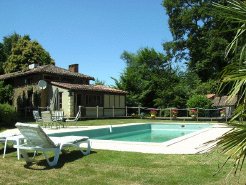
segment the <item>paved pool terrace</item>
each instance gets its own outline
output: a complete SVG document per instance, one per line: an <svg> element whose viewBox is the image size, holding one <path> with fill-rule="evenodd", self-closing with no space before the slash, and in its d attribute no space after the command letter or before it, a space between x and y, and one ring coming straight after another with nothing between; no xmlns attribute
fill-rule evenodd
<svg viewBox="0 0 246 185"><path fill-rule="evenodd" d="M161 143L134 142L118 141L107 140L91 139L91 145L92 149L112 150L117 151L139 152L143 153L158 154L191 154L202 153L206 152L206 148L203 144L207 142L215 139L219 137L231 129L224 124L211 124L212 126L208 128L205 128L195 132ZM145 123L131 123L133 124L128 124L101 126L88 126L68 127L57 129L51 128L44 128L44 130L47 134L62 133L77 131L82 131L96 129L104 128L111 129L115 127L129 126L130 125L147 124ZM4 132L8 134L11 133L18 133L18 129L12 129ZM188 123L180 123L181 125ZM165 124L167 123L162 123Z"/></svg>

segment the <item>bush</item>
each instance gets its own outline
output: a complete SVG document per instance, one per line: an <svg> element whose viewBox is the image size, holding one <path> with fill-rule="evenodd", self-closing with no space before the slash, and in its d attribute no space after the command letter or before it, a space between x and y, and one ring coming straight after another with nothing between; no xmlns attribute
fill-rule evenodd
<svg viewBox="0 0 246 185"><path fill-rule="evenodd" d="M212 103L210 99L206 98L205 96L199 95L193 95L187 102L187 107L190 108L201 108L206 109L211 108Z"/></svg>
<svg viewBox="0 0 246 185"><path fill-rule="evenodd" d="M17 113L14 108L14 107L10 106L12 105L6 104L0 104L0 127L4 126L7 127L13 127L15 124L17 120Z"/></svg>
<svg viewBox="0 0 246 185"><path fill-rule="evenodd" d="M13 88L12 86L8 84L9 85L5 85L3 81L0 81L0 103L11 103L13 95Z"/></svg>
<svg viewBox="0 0 246 185"><path fill-rule="evenodd" d="M211 108L212 102L212 101L204 96L200 95L193 95L187 102L187 107L189 108L199 108L198 112L196 112L196 114L190 112L192 111L191 109L189 113L189 114L195 116L195 115L199 115L200 117L202 116L206 116L206 111L202 109L207 109ZM193 110L194 111L194 109Z"/></svg>

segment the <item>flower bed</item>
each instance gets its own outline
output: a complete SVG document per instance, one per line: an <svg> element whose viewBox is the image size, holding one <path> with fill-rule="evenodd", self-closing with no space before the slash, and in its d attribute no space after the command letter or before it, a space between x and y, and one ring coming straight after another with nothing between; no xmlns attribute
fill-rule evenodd
<svg viewBox="0 0 246 185"><path fill-rule="evenodd" d="M157 110L155 109L151 109L150 112L150 117L152 118L156 118L157 112Z"/></svg>
<svg viewBox="0 0 246 185"><path fill-rule="evenodd" d="M175 109L171 109L171 116L174 118L176 118L178 114L178 109L174 108Z"/></svg>
<svg viewBox="0 0 246 185"><path fill-rule="evenodd" d="M189 111L190 116L194 119L196 119L198 114L198 113L197 109L193 108L192 107Z"/></svg>

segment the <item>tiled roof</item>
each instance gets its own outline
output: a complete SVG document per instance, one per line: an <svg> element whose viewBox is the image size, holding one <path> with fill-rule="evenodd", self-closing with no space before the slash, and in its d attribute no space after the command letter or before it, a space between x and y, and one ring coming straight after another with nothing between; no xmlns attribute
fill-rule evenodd
<svg viewBox="0 0 246 185"><path fill-rule="evenodd" d="M234 106L236 104L237 100L237 96L233 97L231 101L228 101L228 96L222 96L220 97L215 97L213 101L211 102L213 102L213 106L218 107Z"/></svg>
<svg viewBox="0 0 246 185"><path fill-rule="evenodd" d="M80 73L71 72L68 70L52 65L46 65L42 66L39 66L33 69L31 69L26 71L22 71L0 75L0 80L3 80L11 78L15 78L21 76L23 76L31 74L36 74L40 73L45 74L52 74L64 76L67 76L81 78L90 80L94 80L94 78L90 76L85 75Z"/></svg>
<svg viewBox="0 0 246 185"><path fill-rule="evenodd" d="M119 94L128 94L126 93L128 92L117 89L101 85L89 85L77 84L65 83L55 82L51 82L51 84L62 88L74 90L81 90L90 91L105 92L109 92Z"/></svg>

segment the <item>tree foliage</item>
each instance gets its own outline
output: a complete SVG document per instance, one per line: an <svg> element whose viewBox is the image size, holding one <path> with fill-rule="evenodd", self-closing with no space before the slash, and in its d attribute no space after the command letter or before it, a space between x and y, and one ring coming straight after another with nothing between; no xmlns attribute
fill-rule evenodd
<svg viewBox="0 0 246 185"><path fill-rule="evenodd" d="M194 95L190 97L187 102L187 107L192 108L202 108L206 109L211 108L212 103L210 99L206 98L205 96L199 95Z"/></svg>
<svg viewBox="0 0 246 185"><path fill-rule="evenodd" d="M127 106L135 106L140 105L146 107L186 107L187 100L192 96L198 94L205 95L209 93L213 93L215 91L216 85L215 81L211 81L204 83L202 83L199 77L196 73L189 71L181 72L177 69L173 69L170 64L167 60L167 57L161 53L155 51L154 49L145 48L139 50L136 54L127 52L126 51L122 54L122 58L126 63L126 67L119 80L114 79L117 88L124 90L128 92L127 99Z"/></svg>
<svg viewBox="0 0 246 185"><path fill-rule="evenodd" d="M100 81L97 77L95 80L95 85L105 85L106 84L105 81L101 80Z"/></svg>
<svg viewBox="0 0 246 185"><path fill-rule="evenodd" d="M232 37L232 31L229 31L233 28L233 24L226 24L216 13L215 15L212 9L212 2L225 2L222 0L205 1L195 0L180 0L176 1L170 0L164 0L163 5L169 17L169 24L170 30L173 36L173 41L165 43L163 45L169 59L172 60L186 63L189 70L196 72L202 81L205 82L211 79L219 79L218 75L229 62L224 58L224 49L227 46L228 42ZM224 31L226 28L227 32Z"/></svg>
<svg viewBox="0 0 246 185"><path fill-rule="evenodd" d="M22 71L27 69L29 64L36 63L40 64L38 65L52 64L54 63L53 59L52 59L47 51L36 41L32 41L28 35L26 35L22 36L16 33L15 33L11 35L3 38L3 43L0 44L0 73L8 73L18 71Z"/></svg>
<svg viewBox="0 0 246 185"><path fill-rule="evenodd" d="M126 68L122 75L121 74L120 80L116 82L117 87L126 91L128 91L127 102L128 105L140 105L149 107L158 106L169 106L174 104L173 100L176 95L172 94L174 86L178 81L178 78L175 71L171 68L164 55L160 53L155 51L154 49L145 48L139 50L136 54L127 52L126 51L123 53L121 58L126 62Z"/></svg>

